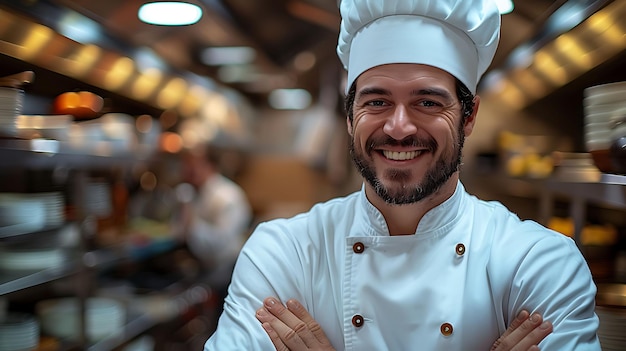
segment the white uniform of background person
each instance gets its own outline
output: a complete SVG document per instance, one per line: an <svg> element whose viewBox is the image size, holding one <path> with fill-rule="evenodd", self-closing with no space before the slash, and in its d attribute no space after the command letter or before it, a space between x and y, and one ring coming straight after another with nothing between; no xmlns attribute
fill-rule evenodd
<svg viewBox="0 0 626 351"><path fill-rule="evenodd" d="M311 211L288 219L280 219L260 224L242 249L217 330L205 344L205 351L274 350L273 344L255 316L267 296L274 296L283 302L296 298L319 324L336 350L407 350L488 351L522 309L538 313L553 324L553 331L539 345L543 351L601 350L596 332L600 321L594 312L596 288L585 260L571 239L531 221L522 221L499 203L482 201L467 193L459 180L449 184L453 190L448 198L430 210L421 218L413 235L390 235L390 228L382 213L368 198L371 187L368 180L359 192L314 206ZM456 77L475 94L478 81L493 59L499 36L499 14L492 0L345 0L341 2L342 25L337 52L348 71L348 88L365 70L389 63L414 63L437 67Z"/></svg>
<svg viewBox="0 0 626 351"><path fill-rule="evenodd" d="M252 218L252 212L246 196L242 189L235 183L221 174L217 173L208 178L199 190L193 205L194 219L187 233L187 242L189 250L207 266L212 268L210 278L214 285L220 285L230 279L232 267L246 238Z"/></svg>
<svg viewBox="0 0 626 351"><path fill-rule="evenodd" d="M233 267L242 246L249 233L250 225L253 217L252 210L244 190L237 184L225 176L220 171L220 151L209 145L202 145L186 152L183 157L183 179L195 189L187 192L187 203L182 206L183 231L188 249L192 252L197 259L203 263L203 267L207 275L207 281L220 295L224 295L231 276ZM189 189L189 187L183 187L179 189Z"/></svg>

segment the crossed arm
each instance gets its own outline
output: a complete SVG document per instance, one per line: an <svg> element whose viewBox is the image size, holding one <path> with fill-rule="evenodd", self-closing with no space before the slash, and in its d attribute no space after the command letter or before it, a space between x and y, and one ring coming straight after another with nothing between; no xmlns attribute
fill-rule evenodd
<svg viewBox="0 0 626 351"><path fill-rule="evenodd" d="M274 297L269 297L264 300L264 305L256 311L256 317L261 323L263 328L269 336L277 351L298 351L302 350L335 351L320 326L297 300L291 299L286 302L286 306ZM544 321L541 315L535 313L531 315L526 311L521 311L502 336L496 340L489 351L538 351L538 343L553 331L553 325L548 321Z"/></svg>

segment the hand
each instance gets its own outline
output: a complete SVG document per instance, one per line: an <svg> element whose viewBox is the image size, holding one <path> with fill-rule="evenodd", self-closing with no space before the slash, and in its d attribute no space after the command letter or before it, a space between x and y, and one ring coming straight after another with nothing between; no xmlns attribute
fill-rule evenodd
<svg viewBox="0 0 626 351"><path fill-rule="evenodd" d="M553 331L553 325L548 321L543 322L542 316L536 313L531 315L523 309L501 337L497 339L489 351L539 351L538 343Z"/></svg>
<svg viewBox="0 0 626 351"><path fill-rule="evenodd" d="M269 336L277 351L296 351L305 350L328 351L334 351L333 347L318 323L316 322L299 302L293 299L288 300L285 306L273 297L269 297L264 300L264 306L257 310L256 316Z"/></svg>
<svg viewBox="0 0 626 351"><path fill-rule="evenodd" d="M276 298L270 297L264 300L264 306L257 311L256 316L269 336L277 351L321 350L328 351L334 350L318 323L314 320L299 302L293 299L287 301L287 308L280 303ZM553 325L547 321L543 322L542 316L536 313L531 316L527 311L523 310L518 315L505 332L493 345L490 351L539 351L537 344L553 331Z"/></svg>

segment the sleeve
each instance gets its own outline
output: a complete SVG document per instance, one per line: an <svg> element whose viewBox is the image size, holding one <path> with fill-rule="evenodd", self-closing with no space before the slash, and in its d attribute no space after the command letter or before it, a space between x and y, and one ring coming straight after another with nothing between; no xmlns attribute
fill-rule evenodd
<svg viewBox="0 0 626 351"><path fill-rule="evenodd" d="M223 313L220 317L217 329L205 344L204 351L274 350L274 346L256 318L255 314L257 309L262 306L263 299L269 296L275 296L284 302L290 298L302 298L300 293L303 280L302 266L294 263L300 261L297 246L285 225L285 220L280 219L260 224L245 244L236 263L228 293L225 301Z"/></svg>
<svg viewBox="0 0 626 351"><path fill-rule="evenodd" d="M599 320L595 312L595 300L596 288L587 264L578 248L572 240L560 234L549 231L539 230L544 237L531 245L523 257L514 275L509 298L508 316L512 318L523 308L541 313L544 319L553 323L553 332L539 344L541 350L565 350L590 351L601 350L597 334Z"/></svg>

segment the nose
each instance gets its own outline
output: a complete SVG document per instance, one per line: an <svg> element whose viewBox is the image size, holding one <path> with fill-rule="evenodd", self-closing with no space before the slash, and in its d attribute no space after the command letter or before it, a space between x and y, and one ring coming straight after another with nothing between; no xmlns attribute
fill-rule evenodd
<svg viewBox="0 0 626 351"><path fill-rule="evenodd" d="M408 136L417 133L417 127L411 119L406 107L402 105L398 105L391 116L389 116L383 128L384 132L391 137L397 140L401 140Z"/></svg>

